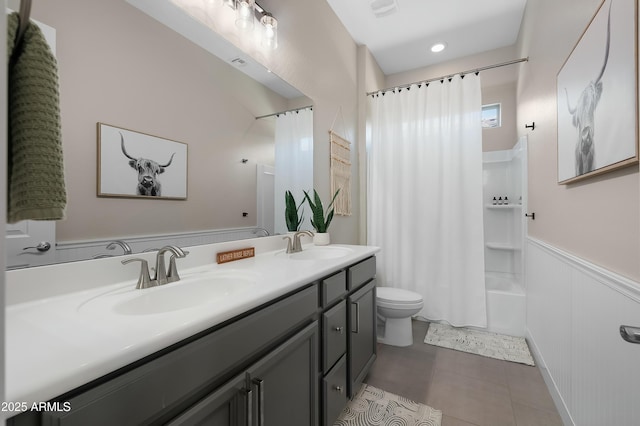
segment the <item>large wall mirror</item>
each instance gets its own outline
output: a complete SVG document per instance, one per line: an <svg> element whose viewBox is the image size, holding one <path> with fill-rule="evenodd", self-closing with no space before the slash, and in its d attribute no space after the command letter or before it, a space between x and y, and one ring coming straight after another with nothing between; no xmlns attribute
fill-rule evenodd
<svg viewBox="0 0 640 426"><path fill-rule="evenodd" d="M52 224L55 235L50 252L39 250L42 223L21 223L7 227L8 267L14 268L124 254L123 241L134 253L156 248L168 240L179 245L225 241L284 232L279 205L285 195L272 176L286 175L294 181L312 182L313 167L298 167L295 155L277 155L276 139L297 138L300 149L313 151L312 128L298 136L290 135L284 118L307 116L304 126L312 127L312 100L274 75L169 1L141 1L61 0L56 2L38 1L32 5L32 19L52 29L58 61L62 128L68 198L67 219ZM97 197L97 126L98 122L186 144L188 148L187 200L108 198ZM9 8L17 10L19 0L9 0ZM133 169L131 179L137 179Z"/></svg>

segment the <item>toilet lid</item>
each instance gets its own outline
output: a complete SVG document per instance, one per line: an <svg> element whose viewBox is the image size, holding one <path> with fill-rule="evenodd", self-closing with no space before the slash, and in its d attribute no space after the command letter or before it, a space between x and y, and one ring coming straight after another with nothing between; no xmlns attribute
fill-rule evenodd
<svg viewBox="0 0 640 426"><path fill-rule="evenodd" d="M423 298L420 294L410 291L402 289L389 287L377 287L376 291L377 299L383 301L397 303L417 303L422 302Z"/></svg>

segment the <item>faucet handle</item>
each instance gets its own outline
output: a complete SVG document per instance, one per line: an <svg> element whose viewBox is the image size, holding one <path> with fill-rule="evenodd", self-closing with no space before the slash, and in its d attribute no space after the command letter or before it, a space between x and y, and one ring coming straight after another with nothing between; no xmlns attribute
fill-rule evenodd
<svg viewBox="0 0 640 426"><path fill-rule="evenodd" d="M176 264L176 255L172 254L170 258L169 269L168 267L167 277L167 281L168 283L178 281L180 280L180 276L179 276ZM184 255L183 257L189 254L189 251L183 251Z"/></svg>
<svg viewBox="0 0 640 426"><path fill-rule="evenodd" d="M290 253L293 252L292 245L292 241L290 236L285 236L281 238L284 240L288 240L287 243L286 253Z"/></svg>
<svg viewBox="0 0 640 426"><path fill-rule="evenodd" d="M302 231L298 231L294 234L293 239L293 246L292 251L295 252L293 253L302 251L302 245L300 240L301 236L306 235L310 237L313 237L314 235L311 231L305 230Z"/></svg>
<svg viewBox="0 0 640 426"><path fill-rule="evenodd" d="M137 261L141 262L141 268L139 277L136 285L136 289L144 289L158 285L157 280L151 280L149 272L148 263L145 259L139 258L130 258L121 261L122 265Z"/></svg>

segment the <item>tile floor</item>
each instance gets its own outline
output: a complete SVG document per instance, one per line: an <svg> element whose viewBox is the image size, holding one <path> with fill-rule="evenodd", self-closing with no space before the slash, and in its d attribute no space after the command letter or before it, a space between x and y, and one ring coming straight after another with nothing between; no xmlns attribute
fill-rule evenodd
<svg viewBox="0 0 640 426"><path fill-rule="evenodd" d="M378 357L365 382L371 385L421 403L443 411L443 426L562 426L562 422L538 368L433 346L422 343L429 324L421 321L413 321L414 345L403 348L378 344Z"/></svg>

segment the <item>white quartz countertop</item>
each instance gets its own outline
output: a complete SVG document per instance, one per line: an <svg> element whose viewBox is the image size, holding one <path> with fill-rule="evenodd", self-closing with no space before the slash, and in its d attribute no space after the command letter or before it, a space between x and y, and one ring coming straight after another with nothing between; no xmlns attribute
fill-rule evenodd
<svg viewBox="0 0 640 426"><path fill-rule="evenodd" d="M65 266L58 265L41 271L8 274L7 285L11 287L6 310L6 382L5 401L32 403L47 401L164 348L254 308L378 252L378 247L346 245L330 245L349 249L347 256L331 259L293 260L281 250L258 252L255 257L222 264L204 263L193 265L200 259L213 259L212 253L219 249L209 248L206 256L196 253L194 261L178 267L182 280L165 286L143 290L134 289L139 266L125 265L111 259L107 260L109 268L123 268L129 278L110 283L101 276L99 285L89 283L91 275L86 272L92 270L99 274L104 273L100 261L79 262ZM254 284L205 303L162 312L145 314L114 312L105 301L112 297L134 297L143 292L162 291L179 286L181 291L189 291L189 287L200 275L210 272L222 272L246 274L254 278ZM36 293L35 284L14 282L48 276L62 275L49 286L43 298L21 295L20 291ZM75 281L65 287L64 280ZM151 266L151 254L145 253Z"/></svg>

